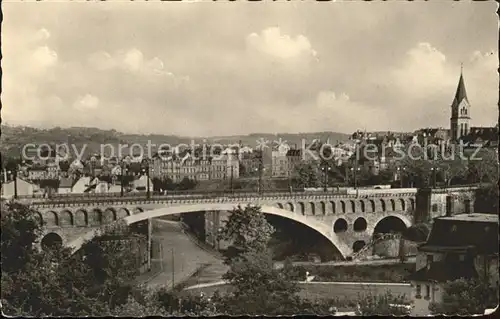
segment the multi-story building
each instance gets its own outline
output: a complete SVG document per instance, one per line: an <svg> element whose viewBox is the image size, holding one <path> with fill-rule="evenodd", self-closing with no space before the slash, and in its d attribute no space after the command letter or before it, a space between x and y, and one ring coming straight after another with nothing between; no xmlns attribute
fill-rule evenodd
<svg viewBox="0 0 500 319"><path fill-rule="evenodd" d="M60 169L58 164L54 162L50 163L48 163L46 167L46 172L47 170L46 177L48 179L59 179L60 173Z"/></svg>
<svg viewBox="0 0 500 319"><path fill-rule="evenodd" d="M287 159L288 171L288 176L292 175L295 169L302 161L302 153L300 149L289 149L286 155Z"/></svg>
<svg viewBox="0 0 500 319"><path fill-rule="evenodd" d="M28 179L32 181L35 180L42 180L47 179L47 170L45 166L32 166L28 171Z"/></svg>
<svg viewBox="0 0 500 319"><path fill-rule="evenodd" d="M257 176L261 161L260 154L261 153L256 152L253 152L249 153L241 153L239 154L240 162L240 172L242 177L248 177Z"/></svg>
<svg viewBox="0 0 500 319"><path fill-rule="evenodd" d="M426 242L418 248L416 264L416 272L410 276L413 290L412 297L414 305L412 316L422 316L430 314L429 307L431 303L438 303L442 301L443 295L443 283L461 278L471 279L482 275L493 285L498 285L498 228L499 220L497 214L482 214L476 213L452 215L448 213L447 216L438 217L434 219L432 229Z"/></svg>
<svg viewBox="0 0 500 319"><path fill-rule="evenodd" d="M289 176L289 166L288 161L287 154L290 148L281 144L280 146L272 151L272 171L271 173L273 178L285 178Z"/></svg>
<svg viewBox="0 0 500 319"><path fill-rule="evenodd" d="M198 165L196 166L197 170L196 172L197 176L197 180L203 181L204 180L209 180L210 178L211 165L210 160L201 158L203 159L198 159Z"/></svg>

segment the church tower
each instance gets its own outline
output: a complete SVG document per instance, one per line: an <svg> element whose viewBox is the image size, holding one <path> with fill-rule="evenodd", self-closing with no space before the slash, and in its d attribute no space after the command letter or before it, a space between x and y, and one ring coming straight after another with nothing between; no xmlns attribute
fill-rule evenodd
<svg viewBox="0 0 500 319"><path fill-rule="evenodd" d="M461 70L460 78L456 92L453 102L451 106L451 113L450 124L451 134L450 138L453 140L459 140L463 136L467 135L470 131L470 105L467 96L463 76L463 70Z"/></svg>

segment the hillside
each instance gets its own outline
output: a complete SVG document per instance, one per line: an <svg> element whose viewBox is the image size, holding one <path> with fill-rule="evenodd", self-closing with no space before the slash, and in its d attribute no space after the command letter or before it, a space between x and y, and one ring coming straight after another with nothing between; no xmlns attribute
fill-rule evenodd
<svg viewBox="0 0 500 319"><path fill-rule="evenodd" d="M200 137L194 138L171 135L163 135L157 134L151 135L129 134L118 132L114 130L104 130L96 128L81 127L41 129L29 127L1 125L0 152L8 157L19 157L23 145L30 144L40 145L45 144L62 144L73 145L77 152L82 152L86 155L100 153L101 145L109 144L113 146L115 154L110 154L111 147L104 147L104 154L118 156L118 145L130 145L122 148L122 154L138 153L138 148L130 150L132 144L146 145L149 143L157 146L152 148L153 154L160 144L176 145L183 143L190 145L193 140L195 144L209 143L231 144L240 142L251 147L255 147L258 140L262 138L268 141L270 146L275 141L281 139L291 146L302 147L303 140L307 145L315 139L330 140L331 144L347 140L350 135L332 132L272 134L267 133L259 134L239 135L224 137L210 137L205 140ZM71 149L72 154L76 153Z"/></svg>

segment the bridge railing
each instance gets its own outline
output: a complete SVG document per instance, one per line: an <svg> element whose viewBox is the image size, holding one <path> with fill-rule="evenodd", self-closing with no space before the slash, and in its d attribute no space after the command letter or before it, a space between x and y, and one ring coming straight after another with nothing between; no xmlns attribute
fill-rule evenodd
<svg viewBox="0 0 500 319"><path fill-rule="evenodd" d="M147 199L152 200L156 199L181 198L198 199L220 197L240 197L244 196L253 197L302 195L306 194L310 195L314 194L321 195L330 195L332 194L345 195L346 191L318 191L296 190L279 190L263 190L259 191L237 190L218 190L174 191L168 191L164 193L154 192L150 192L149 197L146 191L137 192L119 193L72 193L62 194L58 193L44 196L39 194L18 196L19 200L29 200L33 202L39 202L82 200L115 199L133 200L143 200Z"/></svg>

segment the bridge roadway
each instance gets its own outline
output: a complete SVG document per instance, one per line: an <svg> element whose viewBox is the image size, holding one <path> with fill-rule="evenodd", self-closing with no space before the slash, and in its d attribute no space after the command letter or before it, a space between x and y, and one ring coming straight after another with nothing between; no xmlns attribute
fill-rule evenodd
<svg viewBox="0 0 500 319"><path fill-rule="evenodd" d="M400 189L391 191L381 190L369 192L357 192L353 194L342 194L327 192L220 192L160 195L151 195L149 199L143 194L120 196L57 196L50 198L19 198L19 201L27 203L35 210L44 226L44 234L56 233L64 243L78 249L84 241L95 235L95 231L118 220L123 220L128 224L163 216L192 212L215 211L232 211L236 206L259 205L264 213L291 219L315 230L331 242L343 257L350 256L355 245L370 243L375 227L380 223L391 219L399 223L398 228L412 226L415 207L415 189Z"/></svg>

